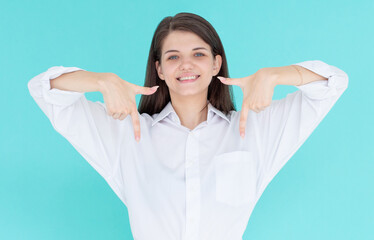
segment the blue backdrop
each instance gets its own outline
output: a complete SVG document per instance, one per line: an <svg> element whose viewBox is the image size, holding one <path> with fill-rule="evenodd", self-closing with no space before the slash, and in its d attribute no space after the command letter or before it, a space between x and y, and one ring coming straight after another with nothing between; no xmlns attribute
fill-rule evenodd
<svg viewBox="0 0 374 240"><path fill-rule="evenodd" d="M132 239L127 209L105 181L53 127L29 95L27 83L31 78L53 66L74 66L97 72L114 72L123 79L138 85L143 85L147 58L154 30L163 17L182 12L192 12L206 18L216 29L224 44L231 77L243 77L255 73L259 68L282 66L308 60L320 60L340 68L348 74L350 82L348 88L319 126L268 186L254 210L243 239L326 240L373 239L374 199L373 101L371 96L374 86L373 67L374 43L374 1L369 0L347 1L325 1L319 0L302 2L293 0L274 1L200 1L196 0L182 1L50 1L25 1L1 1L0 14L0 71L2 110L0 121L0 239L54 240L63 239ZM279 99L296 90L294 86L276 86L273 99ZM241 110L242 94L240 87L234 86L237 109ZM87 98L94 101L103 99L100 93L86 93ZM141 98L137 94L137 104Z"/></svg>

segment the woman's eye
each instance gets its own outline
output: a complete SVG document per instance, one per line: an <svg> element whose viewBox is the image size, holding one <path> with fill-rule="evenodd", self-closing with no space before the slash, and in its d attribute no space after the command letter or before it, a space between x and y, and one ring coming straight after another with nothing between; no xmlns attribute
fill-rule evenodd
<svg viewBox="0 0 374 240"><path fill-rule="evenodd" d="M174 55L172 56L171 56L167 59L173 60L171 59L175 59L172 57L178 57ZM197 54L201 54L201 56L205 56L204 55L203 53L195 53Z"/></svg>

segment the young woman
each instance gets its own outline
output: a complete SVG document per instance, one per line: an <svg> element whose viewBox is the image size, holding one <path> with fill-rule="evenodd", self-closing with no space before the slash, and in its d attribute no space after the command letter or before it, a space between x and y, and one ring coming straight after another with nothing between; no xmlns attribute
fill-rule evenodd
<svg viewBox="0 0 374 240"><path fill-rule="evenodd" d="M94 73L80 68L59 66L53 67L31 79L28 84L30 94L49 119L56 131L66 138L93 168L97 170L127 207L134 240L174 240L178 239L191 240L241 240L254 206L269 183L320 123L348 86L348 76L344 71L318 60L302 62L288 66L262 68L252 75L238 79L230 78L224 49L219 37L211 24L201 17L190 13L180 13L172 17L165 17L155 30L150 50L144 87L138 86L122 79L114 73ZM280 100L272 100L273 88L279 84L296 86L299 90ZM237 112L234 108L231 85L241 86L244 98L241 111ZM105 104L86 100L84 92L101 91ZM142 94L138 110L135 101L135 94Z"/></svg>

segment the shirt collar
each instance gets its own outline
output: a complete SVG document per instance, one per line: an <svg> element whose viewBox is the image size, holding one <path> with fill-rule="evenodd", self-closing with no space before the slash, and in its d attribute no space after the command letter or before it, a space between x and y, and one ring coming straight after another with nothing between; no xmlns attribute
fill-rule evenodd
<svg viewBox="0 0 374 240"><path fill-rule="evenodd" d="M180 120L173 107L170 100L169 102L168 102L168 103L163 109L156 117L153 121L152 123L152 127L153 126L158 122L162 120L167 117L169 117L174 121L180 124ZM208 125L210 121L213 117L215 113L216 114L222 118L226 120L230 123L230 119L222 112L216 108L208 101L208 110L207 121Z"/></svg>

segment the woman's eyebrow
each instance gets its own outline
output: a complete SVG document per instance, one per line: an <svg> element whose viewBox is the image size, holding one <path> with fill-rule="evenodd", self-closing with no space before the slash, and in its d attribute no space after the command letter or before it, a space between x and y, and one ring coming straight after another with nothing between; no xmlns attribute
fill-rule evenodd
<svg viewBox="0 0 374 240"><path fill-rule="evenodd" d="M196 50L203 49L208 51L206 48L202 47L199 47L192 49L193 51ZM165 54L169 52L180 52L177 50L169 50L165 52L163 53Z"/></svg>

